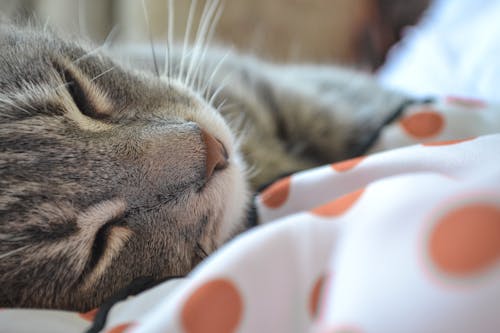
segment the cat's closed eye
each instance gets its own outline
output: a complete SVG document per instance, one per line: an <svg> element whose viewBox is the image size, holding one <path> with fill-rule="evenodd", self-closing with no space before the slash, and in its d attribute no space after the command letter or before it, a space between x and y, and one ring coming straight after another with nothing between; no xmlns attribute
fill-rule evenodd
<svg viewBox="0 0 500 333"><path fill-rule="evenodd" d="M91 268L95 267L105 254L110 242L112 237L116 237L115 232L115 228L119 227L124 228L124 216L115 217L108 221L99 228L95 234L90 257L88 262L87 267Z"/></svg>
<svg viewBox="0 0 500 333"><path fill-rule="evenodd" d="M85 264L81 271L80 280L84 289L96 279L100 278L109 268L118 255L122 252L125 245L133 235L133 231L127 226L126 220L128 215L126 209L126 203L118 198L101 202L94 205L81 214L77 219L77 224L79 225L81 238L89 240L81 245L86 248L86 252Z"/></svg>
<svg viewBox="0 0 500 333"><path fill-rule="evenodd" d="M104 120L110 116L110 108L109 103L103 94L92 81L94 80L88 77L84 72L80 70L76 64L64 60L55 63L54 65L61 77L64 83L64 86L71 97L73 102L79 111L84 115L90 118L98 120Z"/></svg>

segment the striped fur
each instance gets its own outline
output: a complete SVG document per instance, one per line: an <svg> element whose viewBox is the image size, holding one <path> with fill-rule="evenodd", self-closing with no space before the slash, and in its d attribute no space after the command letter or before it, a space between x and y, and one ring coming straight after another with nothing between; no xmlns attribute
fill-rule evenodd
<svg viewBox="0 0 500 333"><path fill-rule="evenodd" d="M202 52L186 53L183 46L170 46L166 60L166 76L144 68L154 60L140 50L103 50L36 28L1 24L0 32L0 306L60 308L84 311L99 305L104 299L140 276L164 277L185 274L205 256L244 228L250 190L283 174L350 157L397 106L404 101L404 96L382 90L366 76L343 69L323 66L291 66L268 64L252 57L229 53L216 48L204 48ZM203 128L222 141L230 156L229 166L205 182L205 147L199 131ZM116 59L125 54L130 61L126 64ZM249 175L247 165L254 170Z"/></svg>

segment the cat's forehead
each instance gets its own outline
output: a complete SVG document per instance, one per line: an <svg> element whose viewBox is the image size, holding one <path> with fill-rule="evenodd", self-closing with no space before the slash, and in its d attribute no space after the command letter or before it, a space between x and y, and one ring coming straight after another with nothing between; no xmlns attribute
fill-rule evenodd
<svg viewBox="0 0 500 333"><path fill-rule="evenodd" d="M82 58L91 53L92 49L84 43L64 40L51 31L29 27L21 27L5 24L1 24L0 29L0 95L9 96L32 92L34 97L40 89L47 89L55 88L64 83L61 74L64 67L68 64L89 76L96 75L112 65L102 57L94 56L91 62Z"/></svg>
<svg viewBox="0 0 500 333"><path fill-rule="evenodd" d="M27 26L21 27L8 24L0 24L0 37L2 61L3 65L0 69L6 71L11 70L20 65L24 65L26 70L35 68L35 66L42 65L55 58L64 56L73 61L90 51L90 46L79 40L65 40L61 38L54 32L50 30L38 29L34 27Z"/></svg>
<svg viewBox="0 0 500 333"><path fill-rule="evenodd" d="M102 104L107 104L108 109L119 110L123 116L127 114L123 110L145 109L152 108L165 103L165 97L175 97L177 103L186 97L182 94L176 93L176 89L168 88L162 80L147 73L137 72L107 55L101 47L76 39L60 38L57 33L42 28L20 27L8 25L0 25L0 94L10 99L19 99L15 97L23 94L30 99L29 104L34 105L40 105L58 98L64 90L72 84L76 84L87 93L85 97L91 102L98 102ZM192 102L188 100L183 104Z"/></svg>

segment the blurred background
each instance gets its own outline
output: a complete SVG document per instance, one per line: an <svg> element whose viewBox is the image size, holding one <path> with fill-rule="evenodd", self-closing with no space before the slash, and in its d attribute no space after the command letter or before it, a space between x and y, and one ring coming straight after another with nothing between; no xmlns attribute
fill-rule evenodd
<svg viewBox="0 0 500 333"><path fill-rule="evenodd" d="M232 46L242 51L254 53L273 61L288 62L303 61L321 63L335 63L349 65L368 70L375 70L382 64L390 47L399 40L407 27L415 24L429 4L430 0L225 0L224 9L215 33L215 40L219 43ZM98 43L102 43L113 29L116 33L115 42L149 42L149 35L141 0L0 0L0 10L8 16L15 16L23 18L35 17L39 22L47 22L51 25L72 33L84 33ZM167 38L168 0L145 0L154 42L165 43ZM191 0L173 0L175 17L174 34L177 40L182 40ZM204 5L207 0L199 0L194 22L198 22Z"/></svg>

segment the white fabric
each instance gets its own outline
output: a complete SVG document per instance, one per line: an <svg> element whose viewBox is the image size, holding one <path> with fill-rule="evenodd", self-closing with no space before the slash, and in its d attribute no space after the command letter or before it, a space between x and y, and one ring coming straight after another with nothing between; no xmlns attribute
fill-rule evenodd
<svg viewBox="0 0 500 333"><path fill-rule="evenodd" d="M498 89L500 74L500 40L498 33L500 26L500 0L437 0L421 23L417 27L409 29L404 40L393 49L386 64L379 73L380 81L390 87L404 91L419 96L454 95L483 99L495 102L500 102L500 96Z"/></svg>
<svg viewBox="0 0 500 333"><path fill-rule="evenodd" d="M484 135L493 132L500 133L500 107L481 102L454 99L437 101L433 104L410 107L399 121L387 127L377 144L378 149L391 148L398 144L423 143L297 173L275 183L256 199L257 211L263 225L240 236L209 257L186 279L169 282L113 306L103 332L118 333L128 329L135 333L176 332L194 333L265 332L341 332L345 333L438 332L442 333L497 332L500 325L499 300L500 296L500 172L498 153L500 134ZM2 309L0 313L1 332L78 333L90 326L89 315L58 311Z"/></svg>

